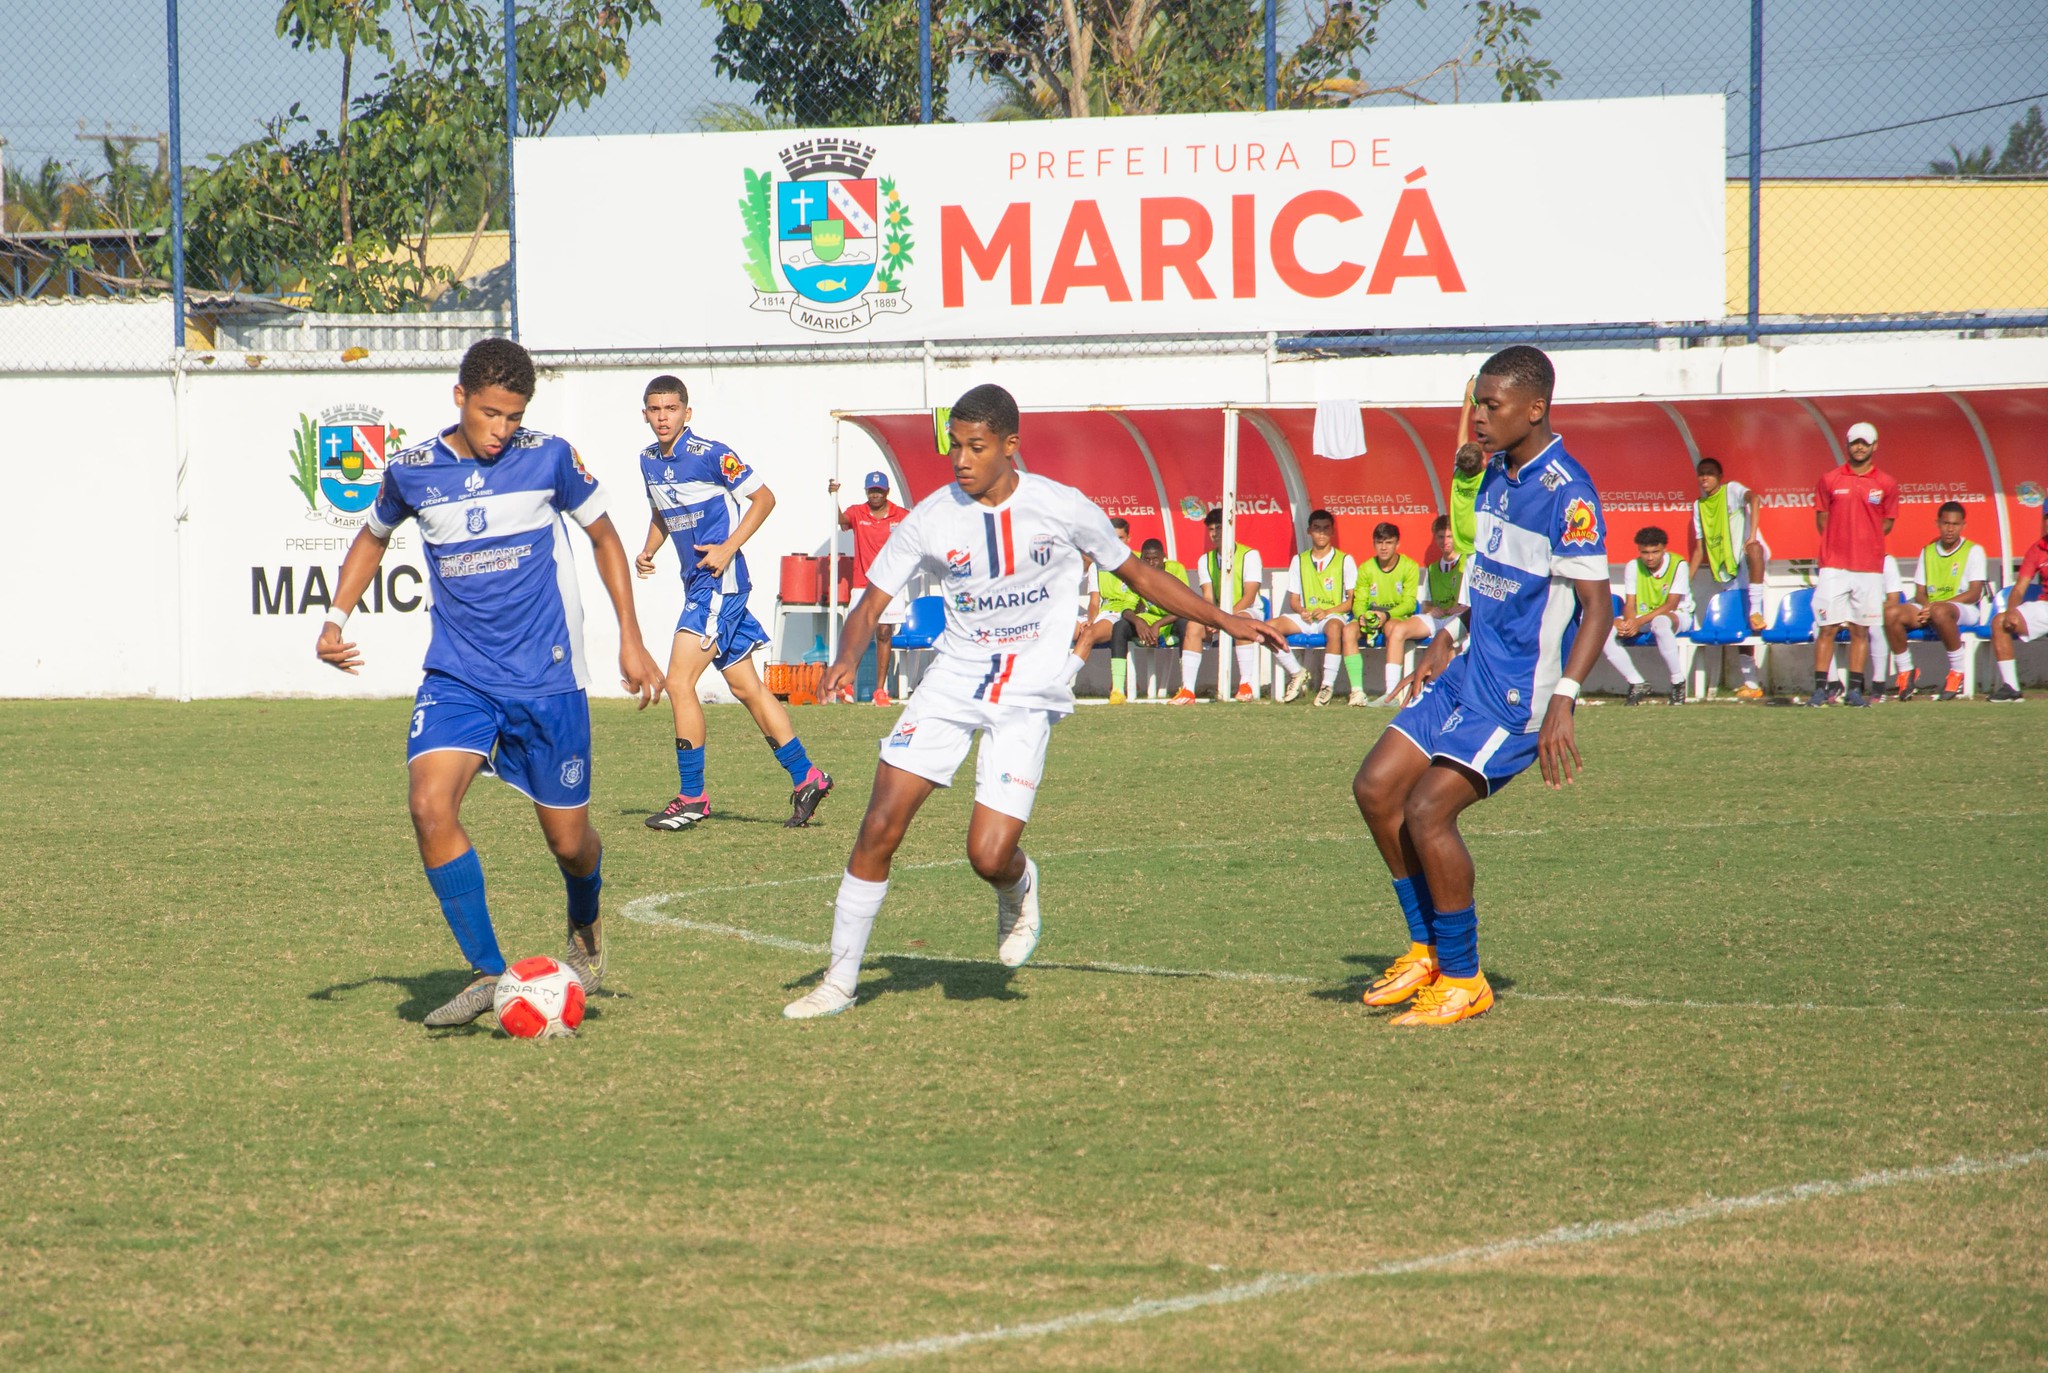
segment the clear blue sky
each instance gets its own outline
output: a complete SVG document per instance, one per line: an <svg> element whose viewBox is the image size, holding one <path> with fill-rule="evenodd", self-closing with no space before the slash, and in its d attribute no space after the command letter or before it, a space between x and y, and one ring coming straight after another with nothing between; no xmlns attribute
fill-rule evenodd
<svg viewBox="0 0 2048 1373"><path fill-rule="evenodd" d="M1835 135L2048 91L2048 5L2040 0L1771 0L1767 7L1765 147ZM163 0L0 0L0 132L11 168L35 164L48 154L97 164L98 150L73 138L79 128L153 134L167 128ZM1743 0L1540 0L1545 15L1535 28L1535 48L1564 74L1553 98L1721 91L1730 96L1729 150L1745 146L1749 5ZM183 139L188 162L235 145L297 100L330 128L338 96L339 58L299 52L274 36L275 0L182 0ZM718 79L710 63L716 20L692 0L665 0L665 21L635 39L633 71L588 112L570 112L557 127L563 133L687 130L711 101L746 100L747 91ZM1768 156L1768 175L1894 175L1918 172L1950 145L1996 144L2025 107L2016 106L1895 132ZM1380 85L1412 79L1453 53L1471 25L1467 7L1442 0L1425 12L1391 0L1365 74ZM1304 0L1282 0L1283 28L1299 28ZM1426 91L1448 100L1449 84L1440 77ZM962 114L984 96L962 96Z"/></svg>

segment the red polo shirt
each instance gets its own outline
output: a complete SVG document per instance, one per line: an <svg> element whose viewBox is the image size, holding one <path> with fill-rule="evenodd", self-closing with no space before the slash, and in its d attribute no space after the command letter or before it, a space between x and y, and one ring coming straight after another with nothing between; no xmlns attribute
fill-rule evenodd
<svg viewBox="0 0 2048 1373"><path fill-rule="evenodd" d="M1845 463L1822 477L1816 487L1816 509L1827 514L1827 524L1821 535L1819 561L1820 567L1857 572L1881 573L1885 554L1885 520L1896 519L1899 508L1898 482L1890 475L1874 467L1859 477Z"/></svg>
<svg viewBox="0 0 2048 1373"><path fill-rule="evenodd" d="M849 507L845 513L854 535L851 586L855 589L864 589L868 584L868 570L890 536L892 529L906 518L907 510L891 502L879 516L864 501Z"/></svg>

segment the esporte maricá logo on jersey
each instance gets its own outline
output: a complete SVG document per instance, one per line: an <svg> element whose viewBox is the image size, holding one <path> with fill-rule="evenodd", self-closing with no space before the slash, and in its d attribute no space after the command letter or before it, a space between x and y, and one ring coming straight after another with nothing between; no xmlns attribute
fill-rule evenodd
<svg viewBox="0 0 2048 1373"><path fill-rule="evenodd" d="M911 264L915 246L909 209L892 178L868 176L877 149L854 138L827 135L803 138L779 151L786 178L744 168L745 194L741 203L744 229L745 269L756 293L752 309L785 313L792 323L810 332L834 335L860 331L876 314L908 312L903 273Z"/></svg>
<svg viewBox="0 0 2048 1373"><path fill-rule="evenodd" d="M402 445L403 430L386 422L382 412L370 406L344 404L320 411L316 420L302 413L292 440L292 482L309 504L307 518L321 520L338 528L355 528L363 522L380 489L385 460Z"/></svg>

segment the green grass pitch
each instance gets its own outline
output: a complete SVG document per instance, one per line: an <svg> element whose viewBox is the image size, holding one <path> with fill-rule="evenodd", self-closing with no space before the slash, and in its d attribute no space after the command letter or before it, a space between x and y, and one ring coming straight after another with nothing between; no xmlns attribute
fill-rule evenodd
<svg viewBox="0 0 2048 1373"><path fill-rule="evenodd" d="M817 946L890 714L856 706L796 712L811 754L841 780L816 829L785 833L787 783L737 709L711 711L713 824L678 836L640 826L675 786L666 712L597 705L594 816L605 837L611 981L578 1039L538 1044L417 1024L463 977L421 874L404 809L405 701L0 704L0 809L10 970L0 1032L0 1358L13 1368L756 1369L843 1354L842 1368L2039 1368L2048 1357L2047 1157L2048 1000L2048 821L2040 706L1892 705L1869 711L1582 708L1586 777L1558 795L1528 776L1471 813L1485 965L1503 994L1493 1014L1447 1031L1396 1031L1355 996L1404 935L1347 783L1385 714L1292 706L1085 710L1059 727L1028 847L1041 864L1047 933L1033 968L994 964L993 901L960 859L971 787L936 796L907 840L852 1014L793 1026L778 1011L821 967ZM559 948L561 887L523 798L480 781L467 808L509 957ZM1715 1200L1962 1159L2007 1165L1716 1213ZM944 1338L1250 1287L1249 1298L950 1345ZM1575 1241L1443 1256L1580 1224ZM1686 1225L1596 1228L1690 1206Z"/></svg>

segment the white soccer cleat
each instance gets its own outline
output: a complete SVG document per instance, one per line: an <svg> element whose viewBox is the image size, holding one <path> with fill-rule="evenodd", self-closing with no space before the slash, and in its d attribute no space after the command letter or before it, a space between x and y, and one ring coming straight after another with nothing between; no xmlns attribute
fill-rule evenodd
<svg viewBox="0 0 2048 1373"><path fill-rule="evenodd" d="M782 1017L793 1020L813 1019L836 1015L852 1007L857 999L854 994L843 990L829 982L823 982L802 997L786 1005Z"/></svg>
<svg viewBox="0 0 2048 1373"><path fill-rule="evenodd" d="M1029 961L1039 941L1042 930L1040 915L1038 873L1035 862L1026 857L1025 892L1013 909L1010 899L998 892L998 959L1005 967L1020 967Z"/></svg>
<svg viewBox="0 0 2048 1373"><path fill-rule="evenodd" d="M1305 667L1291 673L1281 698L1282 703L1291 703L1299 698L1307 683L1310 675Z"/></svg>
<svg viewBox="0 0 2048 1373"><path fill-rule="evenodd" d="M1371 704L1370 699L1363 690L1354 689L1349 693L1348 706L1360 708L1367 707Z"/></svg>
<svg viewBox="0 0 2048 1373"><path fill-rule="evenodd" d="M1333 686L1325 685L1319 689L1314 699L1314 705L1318 707L1329 706L1333 696Z"/></svg>

